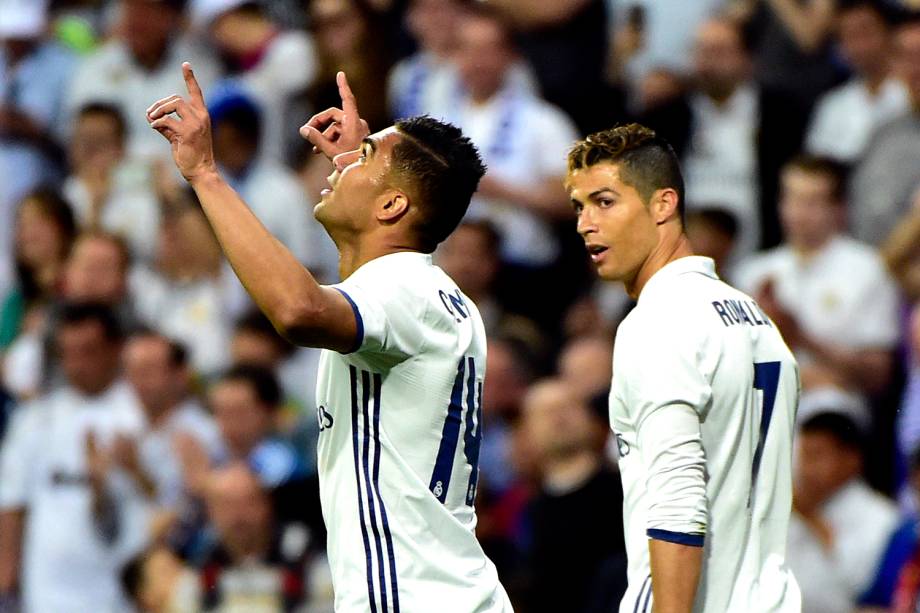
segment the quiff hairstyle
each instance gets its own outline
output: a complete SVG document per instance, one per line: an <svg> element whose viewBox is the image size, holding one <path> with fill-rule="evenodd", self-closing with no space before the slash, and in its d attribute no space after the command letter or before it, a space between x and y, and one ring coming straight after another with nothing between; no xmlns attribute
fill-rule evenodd
<svg viewBox="0 0 920 613"><path fill-rule="evenodd" d="M620 171L620 180L635 189L647 203L657 189L673 188L678 195L678 212L683 226L685 221L684 209L685 195L684 182L676 154L668 142L651 129L636 123L631 123L595 133L576 143L568 155L568 169L570 173L602 163L618 164Z"/></svg>

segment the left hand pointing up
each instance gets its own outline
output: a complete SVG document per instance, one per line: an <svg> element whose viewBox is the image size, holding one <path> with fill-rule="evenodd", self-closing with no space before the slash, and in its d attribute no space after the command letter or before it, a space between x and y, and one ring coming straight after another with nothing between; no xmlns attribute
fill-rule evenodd
<svg viewBox="0 0 920 613"><path fill-rule="evenodd" d="M190 63L184 62L182 68L189 96L188 101L177 94L162 99L153 104L147 111L147 119L150 126L161 134L170 142L174 161L183 176L190 182L210 173L217 172L213 154L210 119L200 87L195 78Z"/></svg>

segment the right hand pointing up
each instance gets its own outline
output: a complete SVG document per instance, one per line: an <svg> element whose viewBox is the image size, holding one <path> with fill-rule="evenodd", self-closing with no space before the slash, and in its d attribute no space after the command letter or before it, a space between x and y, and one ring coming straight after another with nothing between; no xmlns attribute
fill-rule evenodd
<svg viewBox="0 0 920 613"><path fill-rule="evenodd" d="M147 119L150 126L164 136L171 144L173 158L178 168L187 181L191 182L198 178L216 172L216 166L213 155L210 119L201 89L195 78L190 63L184 62L182 68L189 96L188 101L176 94L155 102L147 111ZM174 112L176 117L171 116Z"/></svg>
<svg viewBox="0 0 920 613"><path fill-rule="evenodd" d="M323 154L330 160L341 153L353 151L359 148L363 139L370 133L367 122L360 118L355 97L348 83L344 72L337 72L336 79L343 108L332 107L314 116L300 128L300 134L314 145L314 152Z"/></svg>

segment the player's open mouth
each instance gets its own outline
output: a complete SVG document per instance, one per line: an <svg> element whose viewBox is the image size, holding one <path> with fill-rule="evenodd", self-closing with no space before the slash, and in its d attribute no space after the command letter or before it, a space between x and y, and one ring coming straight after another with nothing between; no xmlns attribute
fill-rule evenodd
<svg viewBox="0 0 920 613"><path fill-rule="evenodd" d="M325 188L320 192L321 197L325 197L327 195L332 193L333 191L333 189L329 188Z"/></svg>
<svg viewBox="0 0 920 613"><path fill-rule="evenodd" d="M604 253L608 250L607 246L596 244L587 244L585 249L589 252L590 257L594 263L599 263L603 259Z"/></svg>

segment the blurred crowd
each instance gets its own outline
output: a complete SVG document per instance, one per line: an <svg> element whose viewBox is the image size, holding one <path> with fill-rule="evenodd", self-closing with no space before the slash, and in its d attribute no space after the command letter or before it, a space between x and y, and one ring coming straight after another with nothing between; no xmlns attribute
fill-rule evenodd
<svg viewBox="0 0 920 613"><path fill-rule="evenodd" d="M632 304L621 288L597 283L587 263L563 185L568 147L590 132L628 121L641 121L669 139L682 161L687 185L687 231L698 253L714 258L722 277L754 296L782 331L799 362L803 391L795 449L794 506L787 556L803 591L805 613L918 610L920 572L920 1L899 0L0 0L0 613L332 611L314 448L326 418L313 401L317 351L288 345L254 306L227 264L194 197L172 168L168 144L146 125L145 110L155 99L185 91L179 63L190 60L206 94L220 170L269 230L324 282L338 281L337 250L310 214L332 166L297 134L311 114L339 104L335 73L344 69L372 131L422 112L457 124L476 143L489 169L462 225L435 253L436 260L481 309L489 338L477 534L521 613L613 611L626 582L620 489L606 406L615 329Z"/></svg>

